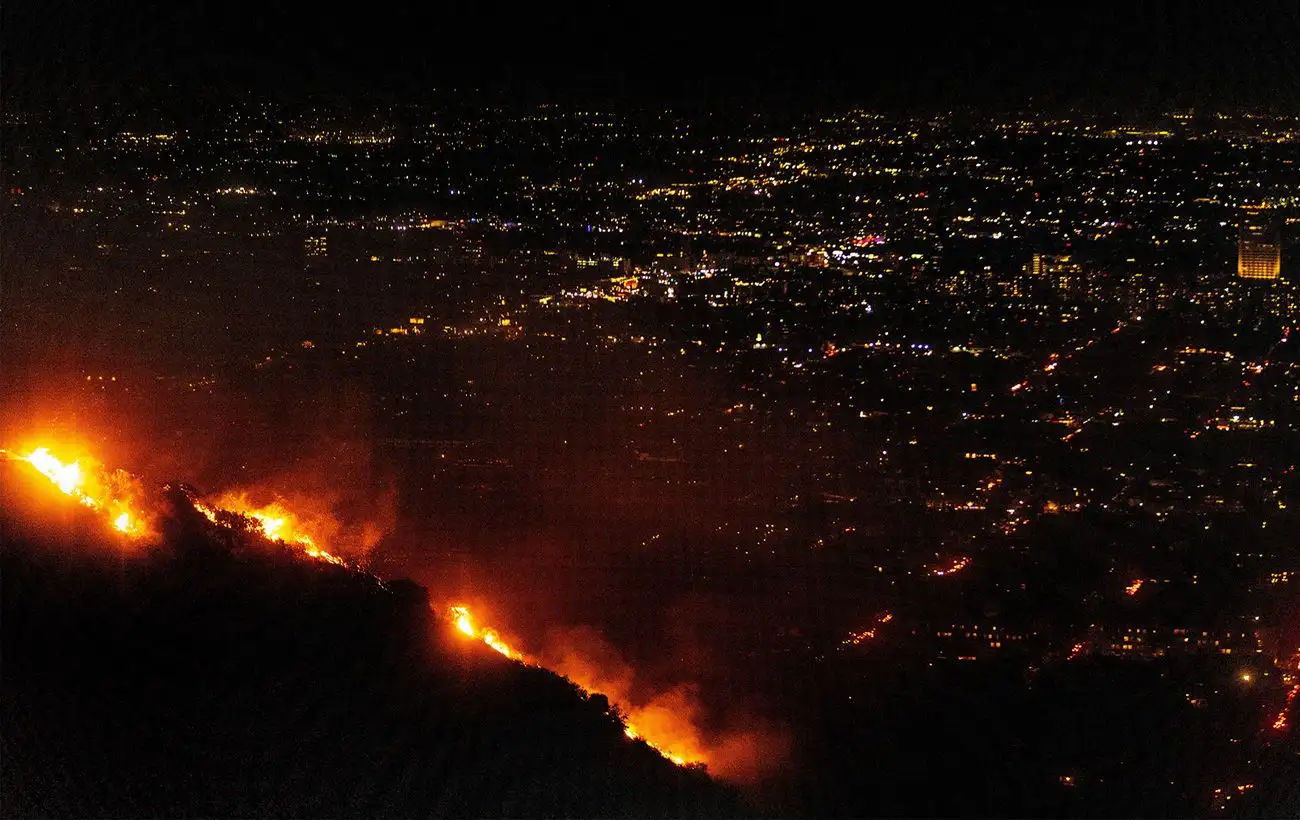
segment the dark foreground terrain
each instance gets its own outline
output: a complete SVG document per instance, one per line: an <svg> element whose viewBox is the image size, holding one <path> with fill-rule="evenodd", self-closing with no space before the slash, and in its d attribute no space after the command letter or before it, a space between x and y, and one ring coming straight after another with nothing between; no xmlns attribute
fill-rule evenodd
<svg viewBox="0 0 1300 820"><path fill-rule="evenodd" d="M383 585L367 575L304 559L249 536L214 533L176 494L161 548L125 553L103 534L103 522L59 500L0 504L3 652L0 806L5 816L684 816L733 816L750 811L737 797L699 771L676 767L642 744L628 741L600 695L588 698L561 677L506 661L480 645L461 640L430 610L424 589L404 581ZM0 481L0 497L15 501L15 477L6 469Z"/></svg>

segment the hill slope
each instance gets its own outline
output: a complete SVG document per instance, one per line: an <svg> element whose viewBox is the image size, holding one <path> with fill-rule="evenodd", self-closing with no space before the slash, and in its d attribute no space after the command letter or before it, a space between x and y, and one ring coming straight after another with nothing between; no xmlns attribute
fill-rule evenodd
<svg viewBox="0 0 1300 820"><path fill-rule="evenodd" d="M80 511L23 509L0 501L0 610L2 635L0 808L8 815L144 816L149 815L269 816L734 815L748 811L735 795L699 771L676 767L642 744L628 741L601 696L589 698L557 675L504 660L481 645L460 640L431 613L423 589L404 581L383 585L366 575L293 556L248 535L218 540L178 509L160 548L125 556Z"/></svg>

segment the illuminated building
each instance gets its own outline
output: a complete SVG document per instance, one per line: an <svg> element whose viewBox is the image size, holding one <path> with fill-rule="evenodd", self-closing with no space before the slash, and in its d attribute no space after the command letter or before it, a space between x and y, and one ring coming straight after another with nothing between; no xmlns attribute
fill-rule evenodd
<svg viewBox="0 0 1300 820"><path fill-rule="evenodd" d="M1037 278L1043 275L1048 260L1043 254L1035 253L1032 257L1029 267L1029 272L1032 277Z"/></svg>
<svg viewBox="0 0 1300 820"><path fill-rule="evenodd" d="M323 235L306 238L304 242L304 248L305 252L308 257L322 257L327 255L327 237Z"/></svg>
<svg viewBox="0 0 1300 820"><path fill-rule="evenodd" d="M1276 280L1280 273L1280 241L1269 209L1265 206L1243 208L1239 234L1238 275L1242 279L1261 280Z"/></svg>

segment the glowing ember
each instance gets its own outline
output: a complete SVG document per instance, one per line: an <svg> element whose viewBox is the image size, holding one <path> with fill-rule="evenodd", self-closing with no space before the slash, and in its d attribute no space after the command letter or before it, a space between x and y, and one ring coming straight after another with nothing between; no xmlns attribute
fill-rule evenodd
<svg viewBox="0 0 1300 820"><path fill-rule="evenodd" d="M967 567L970 563L972 559L963 556L957 559L951 564L946 567L937 568L931 571L931 575L938 577L942 577L958 573Z"/></svg>
<svg viewBox="0 0 1300 820"><path fill-rule="evenodd" d="M1125 588L1126 595L1135 596L1144 583L1144 579L1137 579L1127 586Z"/></svg>
<svg viewBox="0 0 1300 820"><path fill-rule="evenodd" d="M893 613L887 612L876 618L874 624L870 628L856 632L851 632L847 638L840 643L841 650L851 647L855 647L859 646L865 642L872 640L876 637L878 627L893 621Z"/></svg>
<svg viewBox="0 0 1300 820"><path fill-rule="evenodd" d="M643 733L642 726L662 724L661 717L653 706L642 709L627 709L620 705L617 711L630 716L624 723L624 735L631 740L643 742L668 760L679 766L700 765L704 763L702 755L659 740L652 740ZM482 642L501 655L529 666L544 668L540 662L516 650L503 641L495 630L476 627L468 607L459 604L448 609L448 615L455 628L465 636ZM575 679L569 675L565 676L589 697L596 692L589 682ZM648 734L657 736L658 732L647 730Z"/></svg>
<svg viewBox="0 0 1300 820"><path fill-rule="evenodd" d="M1271 727L1277 731L1284 731L1288 729L1290 724L1290 712L1292 705L1300 691L1300 683L1291 687L1287 694L1283 705Z"/></svg>

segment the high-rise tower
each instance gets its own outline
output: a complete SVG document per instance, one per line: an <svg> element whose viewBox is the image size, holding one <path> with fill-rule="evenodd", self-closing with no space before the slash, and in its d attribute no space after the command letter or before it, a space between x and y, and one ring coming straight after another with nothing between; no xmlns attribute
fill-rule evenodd
<svg viewBox="0 0 1300 820"><path fill-rule="evenodd" d="M1270 209L1266 206L1243 207L1240 223L1237 273L1240 278L1255 280L1276 280L1280 274L1281 243L1277 228Z"/></svg>

